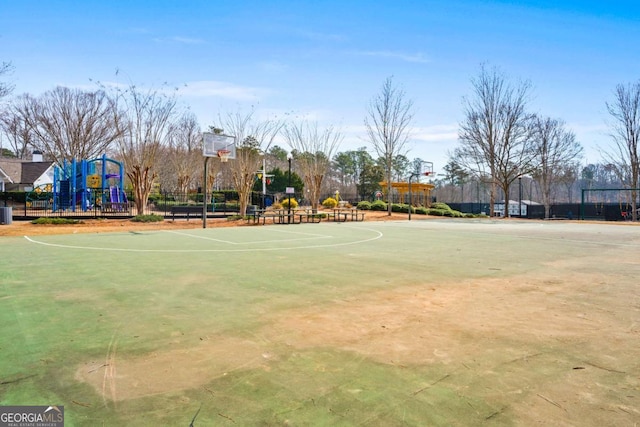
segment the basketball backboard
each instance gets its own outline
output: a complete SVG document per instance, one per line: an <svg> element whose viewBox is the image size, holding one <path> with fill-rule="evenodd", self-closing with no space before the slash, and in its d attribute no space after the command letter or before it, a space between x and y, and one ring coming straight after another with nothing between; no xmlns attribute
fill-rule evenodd
<svg viewBox="0 0 640 427"><path fill-rule="evenodd" d="M220 157L219 152L223 152L228 151L228 159L236 159L236 152L235 137L227 135L210 133L206 131L203 135L203 155L206 157Z"/></svg>
<svg viewBox="0 0 640 427"><path fill-rule="evenodd" d="M433 164L432 162L427 161L423 161L421 165L422 171L421 169L421 174L425 176L430 176L434 175Z"/></svg>

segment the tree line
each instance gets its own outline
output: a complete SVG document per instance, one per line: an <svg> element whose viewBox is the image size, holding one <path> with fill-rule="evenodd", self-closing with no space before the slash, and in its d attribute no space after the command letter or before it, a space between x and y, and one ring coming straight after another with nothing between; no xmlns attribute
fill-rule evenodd
<svg viewBox="0 0 640 427"><path fill-rule="evenodd" d="M426 162L419 158L409 159L407 145L411 139L415 110L414 103L392 77L387 78L367 106L364 121L366 145L355 150L339 151L344 136L341 129L304 120L294 121L278 118L260 119L255 110L220 113L204 131L235 136L237 157L228 163L214 162L205 178L202 168L202 129L195 114L178 105L176 95L166 88L144 89L133 84L126 86L107 86L96 82L96 90L57 87L38 95L24 94L9 98L14 87L7 81L13 70L11 63L3 62L0 68L1 129L6 143L2 155L26 159L34 150L60 165L64 160L94 158L104 153L123 162L138 212L143 212L150 193L157 189L186 193L195 189L233 187L239 193L241 213L245 212L256 183L256 172L269 165L267 173L288 170L288 152L293 157L293 169L304 186L304 194L314 208L318 207L321 195L338 188L364 200L380 189L380 183L386 182L386 197L392 197L391 183L420 175ZM594 184L587 178L594 169L603 169L623 187L629 189L633 220L637 219L638 182L640 175L638 140L640 133L640 82L618 85L606 107L610 117L612 148L604 152L604 165L580 166L584 149L562 119L531 112L532 84L528 81L514 81L497 69L482 65L478 74L471 79L471 91L463 100L463 118L459 124L457 146L449 154L449 160L440 177L430 177L440 187L474 185L488 190L491 216L499 191L508 200L515 182L534 184L548 216L551 203L558 198L560 188L566 188L571 200L577 182Z"/></svg>

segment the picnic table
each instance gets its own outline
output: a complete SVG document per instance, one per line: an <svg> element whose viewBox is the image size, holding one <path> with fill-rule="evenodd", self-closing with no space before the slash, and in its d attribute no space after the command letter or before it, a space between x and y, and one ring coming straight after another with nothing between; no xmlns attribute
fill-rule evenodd
<svg viewBox="0 0 640 427"><path fill-rule="evenodd" d="M276 210L257 210L247 215L247 222L251 221L255 224L266 224L266 220L270 219L273 224L298 224L303 222L310 223L317 223L321 222L322 214L319 214L309 209L298 209L290 211L286 209L278 209Z"/></svg>
<svg viewBox="0 0 640 427"><path fill-rule="evenodd" d="M329 218L336 222L357 221L363 221L364 219L365 213L361 211L356 208L334 208L331 214L329 214Z"/></svg>

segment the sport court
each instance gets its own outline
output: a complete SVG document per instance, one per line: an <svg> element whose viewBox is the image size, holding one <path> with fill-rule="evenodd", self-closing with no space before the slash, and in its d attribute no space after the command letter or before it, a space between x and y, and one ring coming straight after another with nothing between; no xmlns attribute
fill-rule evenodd
<svg viewBox="0 0 640 427"><path fill-rule="evenodd" d="M430 219L416 221L308 224L122 233L73 234L0 238L1 404L62 404L68 425L307 425L599 425L632 425L640 419L640 297L638 291L640 227L602 223Z"/></svg>

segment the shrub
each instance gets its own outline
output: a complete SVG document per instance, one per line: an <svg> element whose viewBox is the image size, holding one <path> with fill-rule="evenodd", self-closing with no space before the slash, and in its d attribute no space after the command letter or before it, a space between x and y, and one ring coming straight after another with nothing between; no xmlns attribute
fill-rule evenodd
<svg viewBox="0 0 640 427"><path fill-rule="evenodd" d="M458 211L449 209L451 210L443 210L444 212L444 216L456 218L462 217L462 213Z"/></svg>
<svg viewBox="0 0 640 427"><path fill-rule="evenodd" d="M427 210L427 215L436 216L444 216L445 210L441 209L429 208Z"/></svg>
<svg viewBox="0 0 640 427"><path fill-rule="evenodd" d="M421 206L414 209L415 213L425 215L427 215L427 208Z"/></svg>
<svg viewBox="0 0 640 427"><path fill-rule="evenodd" d="M280 202L282 208L288 209L289 207L289 199L291 202L291 209L294 209L298 207L298 203L294 197L290 198L290 200L287 196L287 198L283 198Z"/></svg>
<svg viewBox="0 0 640 427"><path fill-rule="evenodd" d="M450 211L452 209L445 203L438 202L431 204L430 208L431 207L433 209L446 210Z"/></svg>
<svg viewBox="0 0 640 427"><path fill-rule="evenodd" d="M275 210L279 210L283 208L282 204L278 202L274 202L271 206L271 208Z"/></svg>
<svg viewBox="0 0 640 427"><path fill-rule="evenodd" d="M226 219L228 221L238 221L246 218L241 215L229 215L231 216L227 216Z"/></svg>
<svg viewBox="0 0 640 427"><path fill-rule="evenodd" d="M367 201L362 201L357 204L357 209L362 210L371 210L372 206L371 207L371 202Z"/></svg>
<svg viewBox="0 0 640 427"><path fill-rule="evenodd" d="M372 203L371 204L371 210L378 211L386 211L387 209L387 203L381 200L377 200Z"/></svg>
<svg viewBox="0 0 640 427"><path fill-rule="evenodd" d="M398 204L394 203L393 205L392 203L392 212L403 213L408 213L409 205L407 204Z"/></svg>
<svg viewBox="0 0 640 427"><path fill-rule="evenodd" d="M79 224L83 222L78 220L72 219L62 218L40 217L30 222L33 224L37 224L41 225L48 224L62 225L75 224Z"/></svg>
<svg viewBox="0 0 640 427"><path fill-rule="evenodd" d="M149 214L147 215L138 215L131 219L131 221L136 222L141 222L145 223L154 222L159 222L164 221L164 217L159 215L153 214Z"/></svg>
<svg viewBox="0 0 640 427"><path fill-rule="evenodd" d="M335 198L331 197L328 197L322 202L322 206L325 208L329 209L333 209L337 207L338 206L338 202Z"/></svg>

